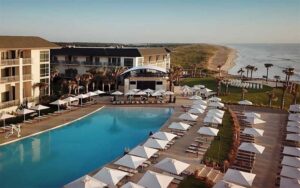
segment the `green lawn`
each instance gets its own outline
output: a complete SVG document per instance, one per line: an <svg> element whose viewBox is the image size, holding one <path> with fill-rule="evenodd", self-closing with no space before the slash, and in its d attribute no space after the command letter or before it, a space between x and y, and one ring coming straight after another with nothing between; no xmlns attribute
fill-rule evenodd
<svg viewBox="0 0 300 188"><path fill-rule="evenodd" d="M206 187L205 183L197 179L193 176L189 176L181 182L178 187L179 188L206 188Z"/></svg>
<svg viewBox="0 0 300 188"><path fill-rule="evenodd" d="M223 118L223 126L219 126L219 134L217 134L221 137L216 137L212 143L210 147L207 151L205 157L207 159L221 163L228 158L228 154L230 150L232 143L232 123L233 123L230 115L228 111L226 111Z"/></svg>
<svg viewBox="0 0 300 188"><path fill-rule="evenodd" d="M273 101L273 106L280 107L282 91L282 89L278 88L273 88L266 86L261 90L251 89L247 89L248 92L245 95L245 99L250 101L258 105L267 105L269 104L267 92L273 90L277 98L277 101ZM215 91L217 90L217 83L215 78L209 77L207 78L188 78L184 79L181 81L181 85L188 85L190 86L197 85L201 84L206 86L206 87ZM242 94L241 95L242 88L232 87L229 86L229 90L228 88L229 94L226 96L220 96L224 102L227 102L236 103L241 100ZM292 105L293 95L287 93L286 92L285 102L285 106L287 109L291 103ZM221 92L224 93L225 91L225 87L223 84L222 87ZM298 97L298 102L300 98L300 97Z"/></svg>

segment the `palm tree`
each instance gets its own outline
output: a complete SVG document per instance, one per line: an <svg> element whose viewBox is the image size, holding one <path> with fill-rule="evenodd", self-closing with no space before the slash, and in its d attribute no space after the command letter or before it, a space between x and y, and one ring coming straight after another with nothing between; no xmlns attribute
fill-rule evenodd
<svg viewBox="0 0 300 188"><path fill-rule="evenodd" d="M80 79L86 90L86 94L88 91L88 87L90 83L92 78L92 74L88 73L86 73L80 76L82 77Z"/></svg>
<svg viewBox="0 0 300 188"><path fill-rule="evenodd" d="M267 96L268 94L269 103L269 107L272 107L272 101L275 101L277 98L273 90L271 91L266 92Z"/></svg>
<svg viewBox="0 0 300 188"><path fill-rule="evenodd" d="M169 82L169 90L172 91L172 87L175 80L176 84L179 84L180 79L182 75L182 70L183 70L181 66L177 65L171 65L171 67L168 72Z"/></svg>
<svg viewBox="0 0 300 188"><path fill-rule="evenodd" d="M45 89L49 86L48 83L42 82L37 83L33 84L32 88L33 86L33 93L37 87L38 89L39 87L40 94L39 95L39 99L40 99L42 95L41 96L41 91ZM34 92L33 95L34 97Z"/></svg>
<svg viewBox="0 0 300 188"><path fill-rule="evenodd" d="M283 85L282 90L283 88L281 99L281 109L283 109L285 104L285 95L286 91L289 86L290 77L294 74L294 68L287 68L283 70L283 72L286 76L285 83Z"/></svg>
<svg viewBox="0 0 300 188"><path fill-rule="evenodd" d="M280 76L276 75L275 74L274 78L276 82L276 89L278 86L278 81L280 80Z"/></svg>
<svg viewBox="0 0 300 188"><path fill-rule="evenodd" d="M251 68L251 65L247 65L245 68L247 72L246 71L246 76L248 79L249 75L249 72Z"/></svg>
<svg viewBox="0 0 300 188"><path fill-rule="evenodd" d="M266 82L268 82L268 76L269 68L270 68L274 65L270 63L267 63L263 65L266 67L267 71L266 78Z"/></svg>
<svg viewBox="0 0 300 188"><path fill-rule="evenodd" d="M239 73L241 77L242 80L243 77L243 73L245 72L243 68L240 68L237 73ZM247 73L248 74L248 70ZM248 75L246 76L248 77Z"/></svg>
<svg viewBox="0 0 300 188"><path fill-rule="evenodd" d="M113 77L115 86L115 90L119 89L118 88L118 79L121 74L125 71L125 68L123 67L114 67L111 71L111 76Z"/></svg>
<svg viewBox="0 0 300 188"><path fill-rule="evenodd" d="M51 86L50 91L51 89L51 94L53 94L54 89L53 91L54 79L57 78L59 75L59 70L57 68L53 68L52 70L51 68L50 75L50 81L51 85L50 83Z"/></svg>
<svg viewBox="0 0 300 188"><path fill-rule="evenodd" d="M251 79L253 78L253 72L257 71L257 67L251 65L250 67Z"/></svg>

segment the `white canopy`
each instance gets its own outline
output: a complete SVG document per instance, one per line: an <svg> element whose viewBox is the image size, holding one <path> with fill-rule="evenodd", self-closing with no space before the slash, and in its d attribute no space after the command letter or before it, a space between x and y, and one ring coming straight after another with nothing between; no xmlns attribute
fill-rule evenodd
<svg viewBox="0 0 300 188"><path fill-rule="evenodd" d="M147 93L143 91L140 91L135 94L136 95L141 95L139 96L147 95Z"/></svg>
<svg viewBox="0 0 300 188"><path fill-rule="evenodd" d="M295 105L290 105L289 110L291 112L300 112L300 104L293 104Z"/></svg>
<svg viewBox="0 0 300 188"><path fill-rule="evenodd" d="M182 122L172 122L169 126L168 128L173 129L181 130L185 131L189 129L190 127L190 125Z"/></svg>
<svg viewBox="0 0 300 188"><path fill-rule="evenodd" d="M191 108L200 109L204 110L208 107L206 105L196 104L194 105L192 105Z"/></svg>
<svg viewBox="0 0 300 188"><path fill-rule="evenodd" d="M68 103L66 101L58 99L58 100L55 101L49 104L56 105L62 105Z"/></svg>
<svg viewBox="0 0 300 188"><path fill-rule="evenodd" d="M292 141L296 141L297 143L300 139L300 134L287 134L286 139L287 140Z"/></svg>
<svg viewBox="0 0 300 188"><path fill-rule="evenodd" d="M238 185L233 183L227 182L223 180L219 181L212 187L215 188L246 188L246 187Z"/></svg>
<svg viewBox="0 0 300 188"><path fill-rule="evenodd" d="M225 111L218 109L211 109L207 111L209 112L207 113L211 113L216 114L214 113L222 114L222 116L225 112Z"/></svg>
<svg viewBox="0 0 300 188"><path fill-rule="evenodd" d="M207 88L203 88L199 91L202 93L206 94L213 91L213 90Z"/></svg>
<svg viewBox="0 0 300 188"><path fill-rule="evenodd" d="M152 92L151 96L162 96L162 93L158 91L157 91L153 93Z"/></svg>
<svg viewBox="0 0 300 188"><path fill-rule="evenodd" d="M300 148L298 147L296 147L284 146L283 154L289 155L293 156L300 157Z"/></svg>
<svg viewBox="0 0 300 188"><path fill-rule="evenodd" d="M244 113L244 116L253 118L253 117L257 118L261 118L261 115L257 113L251 112L248 112Z"/></svg>
<svg viewBox="0 0 300 188"><path fill-rule="evenodd" d="M286 177L300 180L300 168L297 168L283 165L282 168L280 175L284 177Z"/></svg>
<svg viewBox="0 0 300 188"><path fill-rule="evenodd" d="M289 126L300 127L300 122L296 121L288 121L287 126Z"/></svg>
<svg viewBox="0 0 300 188"><path fill-rule="evenodd" d="M173 179L173 177L161 174L151 171L148 170L145 174L140 180L138 183L138 184L148 188L167 188L172 181Z"/></svg>
<svg viewBox="0 0 300 188"><path fill-rule="evenodd" d="M197 121L195 120L199 117L198 116L188 113L183 113L185 114L181 114L179 117L179 119L190 121Z"/></svg>
<svg viewBox="0 0 300 188"><path fill-rule="evenodd" d="M125 96L131 96L136 94L137 93L131 90L129 90L126 94L125 92Z"/></svg>
<svg viewBox="0 0 300 188"><path fill-rule="evenodd" d="M208 101L213 102L221 102L223 100L221 98L217 97L212 97L208 99Z"/></svg>
<svg viewBox="0 0 300 188"><path fill-rule="evenodd" d="M220 119L222 119L224 115L224 113L222 114L223 113L211 112L209 111L206 116L206 117L210 116L214 116Z"/></svg>
<svg viewBox="0 0 300 188"><path fill-rule="evenodd" d="M245 128L243 131L244 134L251 135L255 137L259 136L263 136L264 130L255 128Z"/></svg>
<svg viewBox="0 0 300 188"><path fill-rule="evenodd" d="M89 97L91 97L99 95L95 93L90 91L91 92L89 92L85 94Z"/></svg>
<svg viewBox="0 0 300 188"><path fill-rule="evenodd" d="M179 175L180 174L190 166L190 164L182 162L181 161L170 158L165 158L159 162L155 165L155 167L170 173Z"/></svg>
<svg viewBox="0 0 300 188"><path fill-rule="evenodd" d="M280 180L280 188L299 188L300 186L300 180L287 178L281 177Z"/></svg>
<svg viewBox="0 0 300 188"><path fill-rule="evenodd" d="M223 108L224 106L224 104L220 102L211 102L207 105L210 107L214 107Z"/></svg>
<svg viewBox="0 0 300 188"><path fill-rule="evenodd" d="M232 169L228 169L223 178L226 181L234 183L242 186L251 187L253 182L256 175L254 174L245 172Z"/></svg>
<svg viewBox="0 0 300 188"><path fill-rule="evenodd" d="M241 150L250 152L262 154L265 148L265 147L254 143L244 142L242 143L241 144L238 149Z"/></svg>
<svg viewBox="0 0 300 188"><path fill-rule="evenodd" d="M150 138L142 145L144 146L157 149L165 149L165 148L169 141L161 140Z"/></svg>
<svg viewBox="0 0 300 188"><path fill-rule="evenodd" d="M214 128L208 127L200 127L200 128L197 132L200 134L210 136L217 136L217 135L219 131L219 130Z"/></svg>
<svg viewBox="0 0 300 188"><path fill-rule="evenodd" d="M248 117L244 120L251 124L258 124L265 123L265 121L261 119L254 117Z"/></svg>
<svg viewBox="0 0 300 188"><path fill-rule="evenodd" d="M291 112L288 117L288 120L291 121L300 121L300 114L299 113L295 114L291 114Z"/></svg>
<svg viewBox="0 0 300 188"><path fill-rule="evenodd" d="M166 95L174 95L174 92L170 91L167 91L162 94Z"/></svg>
<svg viewBox="0 0 300 188"><path fill-rule="evenodd" d="M300 168L300 158L298 157L296 157L284 156L281 163L283 165L289 166L293 167Z"/></svg>
<svg viewBox="0 0 300 188"><path fill-rule="evenodd" d="M145 188L145 187L131 182L127 182L127 183L120 187L123 188Z"/></svg>
<svg viewBox="0 0 300 188"><path fill-rule="evenodd" d="M99 95L100 94L104 94L105 92L100 90L97 90L93 92Z"/></svg>
<svg viewBox="0 0 300 188"><path fill-rule="evenodd" d="M62 100L66 102L66 103L70 103L74 101L78 101L78 98L73 97L69 97Z"/></svg>
<svg viewBox="0 0 300 188"><path fill-rule="evenodd" d="M188 112L188 113L195 114L200 114L204 113L204 110L199 108L191 108Z"/></svg>
<svg viewBox="0 0 300 188"><path fill-rule="evenodd" d="M243 101L239 101L238 104L243 105L252 105L254 104L250 101L246 100L241 100Z"/></svg>
<svg viewBox="0 0 300 188"><path fill-rule="evenodd" d="M202 98L202 97L195 95L192 96L188 98L191 100L201 100Z"/></svg>
<svg viewBox="0 0 300 188"><path fill-rule="evenodd" d="M144 163L147 159L145 158L135 156L131 155L128 155L128 154L124 156L115 162L114 163L114 164L123 166L134 169L138 168L138 167Z"/></svg>
<svg viewBox="0 0 300 188"><path fill-rule="evenodd" d="M222 119L219 118L215 116L206 116L204 119L204 123L218 124L222 124Z"/></svg>
<svg viewBox="0 0 300 188"><path fill-rule="evenodd" d="M288 131L286 132L296 133L300 133L300 127L296 126L298 127L294 126L287 126L286 130Z"/></svg>
<svg viewBox="0 0 300 188"><path fill-rule="evenodd" d="M18 110L17 113L17 114L22 115L24 116L24 120L25 122L25 115L28 114L35 112L34 110L30 110L30 109L23 108L22 110Z"/></svg>
<svg viewBox="0 0 300 188"><path fill-rule="evenodd" d="M148 159L156 153L159 151L156 149L151 148L143 146L138 146L136 147L129 152L130 155L133 155L141 157Z"/></svg>
<svg viewBox="0 0 300 188"><path fill-rule="evenodd" d="M40 117L40 111L42 110L49 109L49 107L48 106L38 105L36 106L30 108L30 109L38 111Z"/></svg>
<svg viewBox="0 0 300 188"><path fill-rule="evenodd" d="M5 128L5 120L11 118L15 117L16 116L5 113L1 113L0 116L0 120L3 120L3 124Z"/></svg>
<svg viewBox="0 0 300 188"><path fill-rule="evenodd" d="M194 102L193 100L193 104L197 105L198 104L203 105L207 105L207 102L203 100L195 100Z"/></svg>
<svg viewBox="0 0 300 188"><path fill-rule="evenodd" d="M86 175L64 186L64 188L103 188L107 186L108 185L88 175Z"/></svg>
<svg viewBox="0 0 300 188"><path fill-rule="evenodd" d="M129 175L127 174L129 173L118 170L105 167L104 167L93 176L95 178L100 181L105 183L111 186L115 186L118 182L126 176Z"/></svg>
<svg viewBox="0 0 300 188"><path fill-rule="evenodd" d="M86 94L80 94L76 96L75 97L75 98L80 99L88 98L89 96Z"/></svg>
<svg viewBox="0 0 300 188"><path fill-rule="evenodd" d="M111 95L123 95L123 93L119 91L114 91L116 92L111 93Z"/></svg>
<svg viewBox="0 0 300 188"><path fill-rule="evenodd" d="M162 132L160 131L155 133L150 137L157 139L169 141L173 140L176 136L177 138L177 135L170 133L166 132Z"/></svg>
<svg viewBox="0 0 300 188"><path fill-rule="evenodd" d="M144 90L144 92L149 93L153 93L154 91L154 90L147 88L149 89Z"/></svg>

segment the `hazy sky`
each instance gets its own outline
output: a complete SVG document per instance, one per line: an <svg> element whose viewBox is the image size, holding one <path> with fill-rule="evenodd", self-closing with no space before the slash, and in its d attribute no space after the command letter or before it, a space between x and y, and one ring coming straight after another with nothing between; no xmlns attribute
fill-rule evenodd
<svg viewBox="0 0 300 188"><path fill-rule="evenodd" d="M0 0L0 35L35 35L40 36L52 41L77 41L100 42L122 42L126 43L145 42L183 42L232 43L300 43L300 0Z"/></svg>

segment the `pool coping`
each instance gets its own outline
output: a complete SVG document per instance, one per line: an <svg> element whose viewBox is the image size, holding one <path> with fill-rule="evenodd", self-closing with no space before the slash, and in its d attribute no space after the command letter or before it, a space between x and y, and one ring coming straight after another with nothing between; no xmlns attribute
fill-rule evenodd
<svg viewBox="0 0 300 188"><path fill-rule="evenodd" d="M105 107L106 107L105 105L91 112L80 117L70 121L56 126L45 130L34 133L23 137L19 138L9 141L0 144L0 147L5 145L13 143L27 138L41 134L49 131L63 127L68 125L72 123L82 119L98 111L99 111Z"/></svg>

